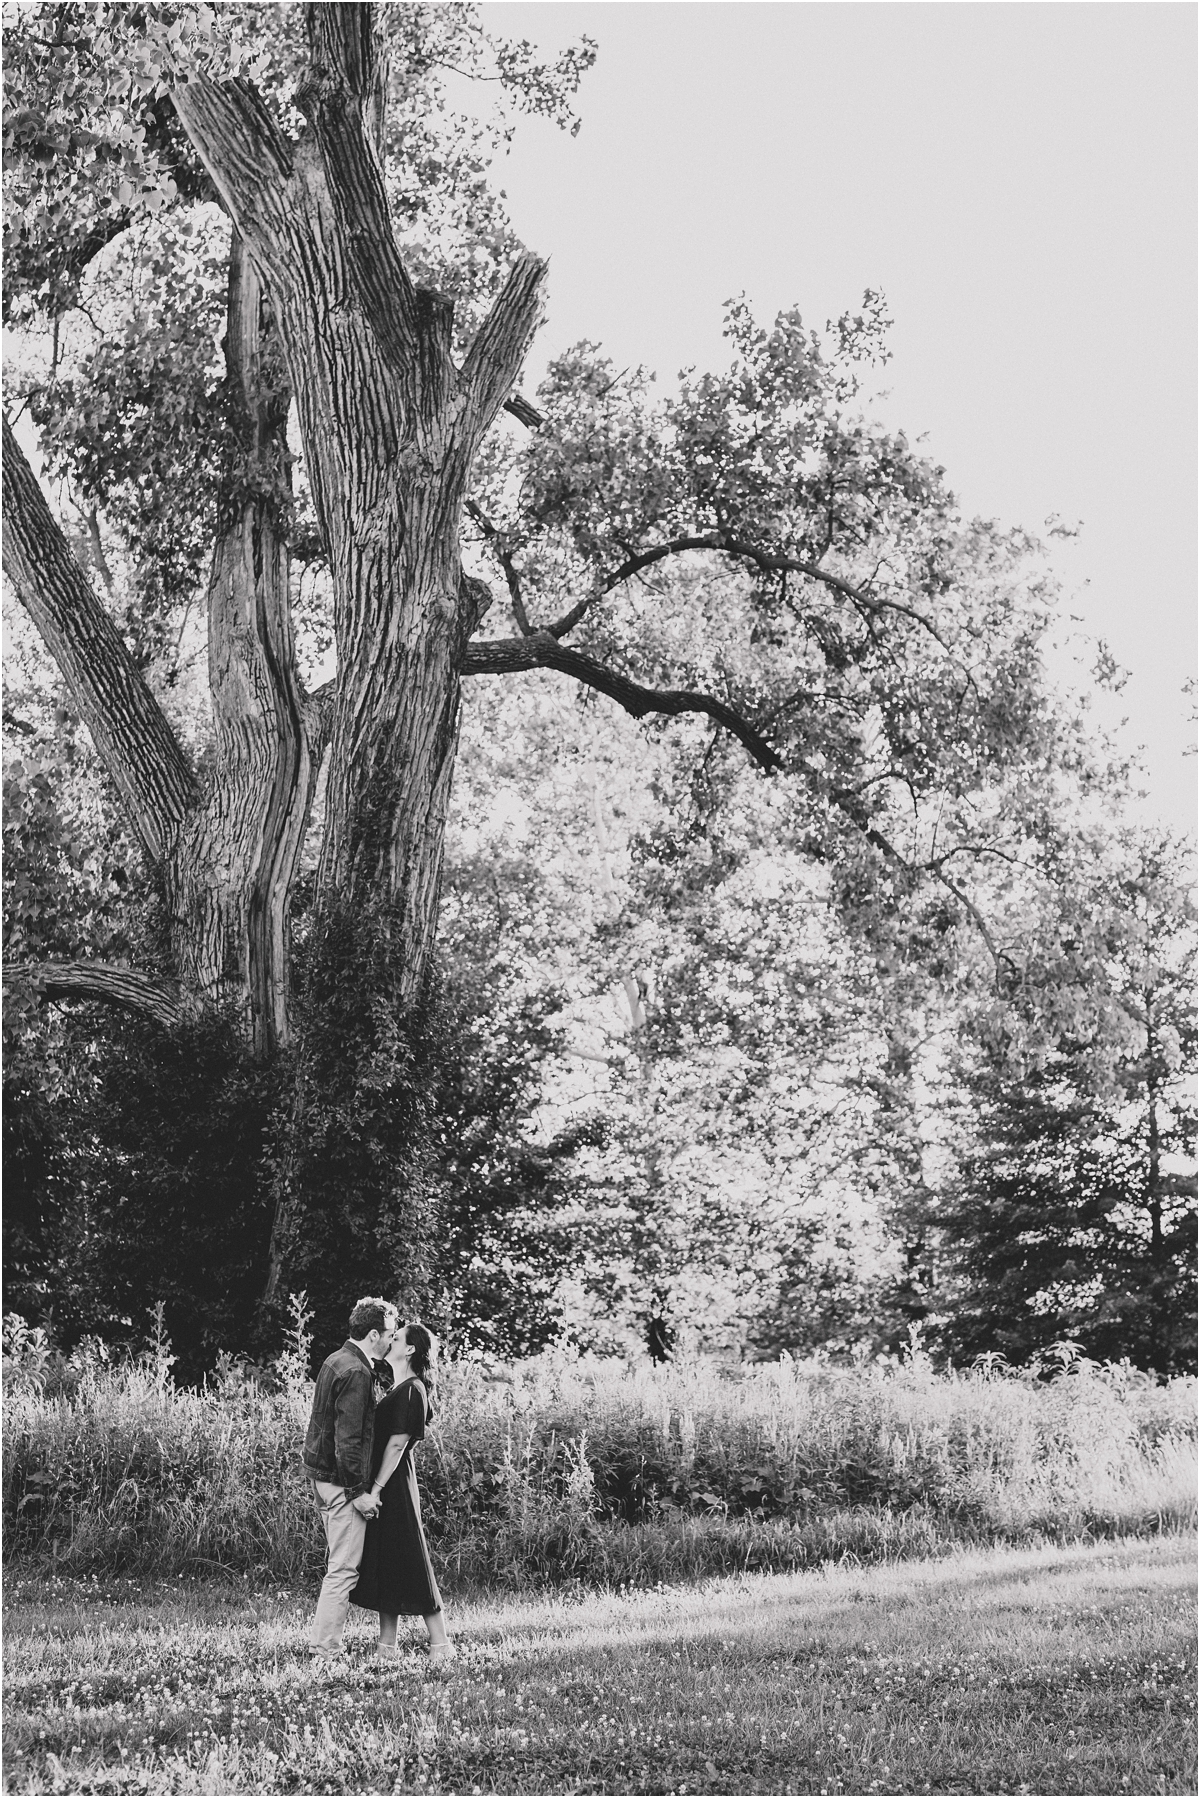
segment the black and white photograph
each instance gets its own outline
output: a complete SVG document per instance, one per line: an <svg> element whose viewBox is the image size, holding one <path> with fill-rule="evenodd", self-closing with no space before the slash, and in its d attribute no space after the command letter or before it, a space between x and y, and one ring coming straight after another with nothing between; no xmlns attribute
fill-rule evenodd
<svg viewBox="0 0 1200 1798"><path fill-rule="evenodd" d="M3 23L3 1791L15 1794L620 1794L673 1798L1197 1793L1197 19L1190 0L5 0Z"/></svg>

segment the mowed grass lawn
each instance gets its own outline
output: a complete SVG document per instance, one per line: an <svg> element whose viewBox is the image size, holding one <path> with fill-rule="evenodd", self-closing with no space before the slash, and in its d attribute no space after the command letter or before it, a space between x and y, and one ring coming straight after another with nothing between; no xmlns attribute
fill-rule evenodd
<svg viewBox="0 0 1200 1798"><path fill-rule="evenodd" d="M302 1653L308 1596L179 1583L110 1585L10 1577L6 1594L5 1790L16 1792L394 1793L1184 1793L1195 1792L1195 1537L1180 1535L1086 1547L956 1554L934 1561L726 1579L650 1592L480 1601L452 1610L461 1659L448 1671L428 1669L414 1633L399 1666L382 1672L371 1662L372 1620L352 1612L349 1667L337 1675L314 1675Z"/></svg>

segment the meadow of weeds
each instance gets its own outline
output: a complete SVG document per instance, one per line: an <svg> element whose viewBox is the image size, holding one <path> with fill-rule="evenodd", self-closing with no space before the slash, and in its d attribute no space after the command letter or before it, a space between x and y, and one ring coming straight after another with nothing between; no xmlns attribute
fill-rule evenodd
<svg viewBox="0 0 1200 1798"><path fill-rule="evenodd" d="M399 1661L382 1670L370 1658L373 1619L353 1615L345 1668L315 1675L301 1649L312 1598L236 1580L12 1576L5 1589L5 1790L17 1793L508 1793L1145 1794L1195 1792L1195 1538L1166 1535L1087 1546L952 1551L937 1560L730 1577L656 1590L493 1595L451 1609L461 1658L446 1669L430 1669L412 1634Z"/></svg>
<svg viewBox="0 0 1200 1798"><path fill-rule="evenodd" d="M923 1354L843 1367L815 1359L731 1370L696 1362L651 1370L551 1353L504 1369L452 1363L420 1462L426 1516L461 1655L449 1670L430 1669L413 1636L399 1663L382 1669L370 1659L374 1618L352 1614L347 1665L331 1677L308 1664L303 1635L321 1565L321 1540L298 1460L311 1391L303 1314L290 1350L267 1372L226 1364L202 1390L176 1390L161 1318L148 1353L113 1365L93 1343L66 1360L14 1319L5 1330L5 1791L187 1793L1173 1793L1194 1791L1195 1381L1159 1384L1127 1367L1097 1367L1066 1349L1041 1368L937 1373Z"/></svg>
<svg viewBox="0 0 1200 1798"><path fill-rule="evenodd" d="M1196 1506L1196 1381L1178 1378L1163 1385L1127 1366L1097 1366L1070 1351L1019 1374L993 1363L965 1372L937 1372L917 1345L904 1357L840 1366L814 1358L731 1369L699 1362L652 1369L552 1352L503 1369L450 1363L419 1468L438 1574L448 1592L577 1583L613 1587L747 1570L793 1571L850 1555L861 1561L936 1554L950 1546L1085 1540L1192 1525ZM173 1387L170 1349L160 1328L147 1354L113 1365L91 1344L65 1362L15 1320L6 1327L3 1500L8 1562L79 1574L160 1575L221 1569L268 1582L316 1575L323 1548L298 1458L311 1394L304 1315L298 1310L296 1338L267 1377L229 1364L200 1391Z"/></svg>

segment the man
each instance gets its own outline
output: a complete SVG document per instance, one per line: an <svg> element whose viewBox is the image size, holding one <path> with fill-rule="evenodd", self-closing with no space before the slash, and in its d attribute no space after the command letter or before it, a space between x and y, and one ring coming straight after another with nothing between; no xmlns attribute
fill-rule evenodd
<svg viewBox="0 0 1200 1798"><path fill-rule="evenodd" d="M373 1434L373 1359L386 1355L398 1327L398 1310L378 1297L359 1300L349 1319L349 1339L324 1361L318 1375L304 1451L304 1467L313 1484L327 1543L327 1565L309 1637L311 1656L328 1664L341 1653L341 1638L362 1556L367 1521L380 1507L369 1491Z"/></svg>

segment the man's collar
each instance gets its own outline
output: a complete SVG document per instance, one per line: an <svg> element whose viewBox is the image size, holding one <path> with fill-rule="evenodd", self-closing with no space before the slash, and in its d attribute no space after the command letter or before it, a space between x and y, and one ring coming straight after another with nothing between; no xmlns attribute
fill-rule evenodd
<svg viewBox="0 0 1200 1798"><path fill-rule="evenodd" d="M344 1348L352 1349L359 1353L369 1371L374 1371L372 1360L355 1340L348 1338L344 1344Z"/></svg>

